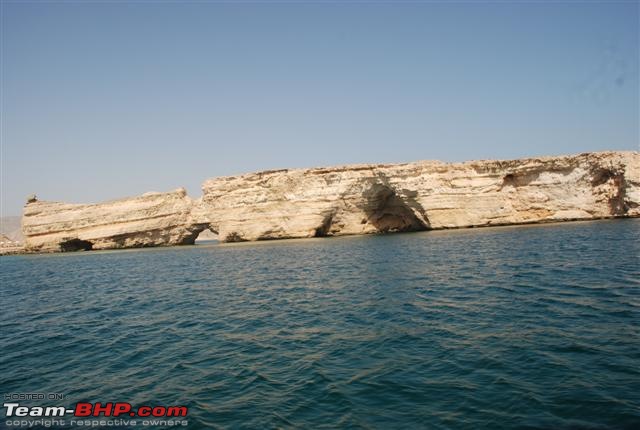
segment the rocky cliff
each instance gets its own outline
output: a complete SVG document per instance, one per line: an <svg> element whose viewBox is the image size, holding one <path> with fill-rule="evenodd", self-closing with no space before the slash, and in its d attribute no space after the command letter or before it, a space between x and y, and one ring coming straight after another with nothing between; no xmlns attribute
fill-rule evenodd
<svg viewBox="0 0 640 430"><path fill-rule="evenodd" d="M25 249L29 251L69 251L97 249L126 248L193 243L199 231L190 218L194 203L182 188L172 192L160 193L147 193L141 196L116 200L97 204L73 204L38 201L34 199L25 206L23 216L23 232L25 239Z"/></svg>
<svg viewBox="0 0 640 430"><path fill-rule="evenodd" d="M26 205L23 220L26 248L33 250L95 249L186 244L193 243L199 232L208 229L218 234L221 241L259 240L389 232L606 218L640 216L640 154L636 152L602 152L570 156L537 158L506 161L476 161L450 164L432 161L387 165L355 165L341 167L268 171L238 176L214 178L204 182L202 199L192 201L183 190L167 193L151 193L139 197L92 205L75 205L34 201Z"/></svg>

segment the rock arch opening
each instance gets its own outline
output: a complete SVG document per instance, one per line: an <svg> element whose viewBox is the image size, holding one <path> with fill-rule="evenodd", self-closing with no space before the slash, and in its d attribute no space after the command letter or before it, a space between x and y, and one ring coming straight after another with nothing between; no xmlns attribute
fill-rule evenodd
<svg viewBox="0 0 640 430"><path fill-rule="evenodd" d="M207 224L196 224L191 226L187 229L187 233L183 237L179 244L182 245L193 245L197 242L202 242L212 240L218 240L217 231L213 229L211 225Z"/></svg>
<svg viewBox="0 0 640 430"><path fill-rule="evenodd" d="M197 234L194 240L194 244L203 243L214 241L218 241L219 239L219 235L209 228L206 228Z"/></svg>

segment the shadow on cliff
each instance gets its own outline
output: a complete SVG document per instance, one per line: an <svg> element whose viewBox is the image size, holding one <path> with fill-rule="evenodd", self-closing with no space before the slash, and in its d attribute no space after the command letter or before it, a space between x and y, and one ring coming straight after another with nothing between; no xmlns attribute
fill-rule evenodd
<svg viewBox="0 0 640 430"><path fill-rule="evenodd" d="M416 192L409 192L400 196L388 185L377 181L372 183L358 184L365 189L360 194L361 199L353 202L343 199L338 207L325 217L322 224L315 230L315 237L321 237L330 236L341 233L345 227L344 214L351 212L355 209L362 214L361 224L363 228L370 232L386 233L423 231L431 228L428 218L420 204L414 199L418 196ZM348 193L354 195L358 193Z"/></svg>
<svg viewBox="0 0 640 430"><path fill-rule="evenodd" d="M389 186L382 184L373 184L364 194L367 204L364 210L367 217L367 221L375 227L380 233L395 232L404 232L428 230L430 226L424 215L423 211L419 210L415 201L408 199L402 200ZM421 220L416 213L416 209L421 216Z"/></svg>

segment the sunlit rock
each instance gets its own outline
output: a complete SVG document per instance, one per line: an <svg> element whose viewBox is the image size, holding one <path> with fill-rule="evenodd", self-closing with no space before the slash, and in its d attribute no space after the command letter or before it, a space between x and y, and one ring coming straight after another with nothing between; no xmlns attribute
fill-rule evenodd
<svg viewBox="0 0 640 430"><path fill-rule="evenodd" d="M167 193L148 193L141 196L96 204L70 204L30 200L24 208L23 228L26 249L61 251L192 244L200 232L207 229L217 234L220 240L229 242L428 230L436 229L640 216L640 154L636 152L602 152L558 157L549 157L502 161L474 161L462 163L445 163L434 161L381 165L353 165L344 167L278 170L210 179L204 182L202 199L191 200L183 189Z"/></svg>

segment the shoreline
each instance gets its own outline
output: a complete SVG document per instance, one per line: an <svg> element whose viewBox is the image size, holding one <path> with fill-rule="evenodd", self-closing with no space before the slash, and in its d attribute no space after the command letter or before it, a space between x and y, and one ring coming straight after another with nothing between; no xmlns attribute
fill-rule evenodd
<svg viewBox="0 0 640 430"><path fill-rule="evenodd" d="M640 219L640 215L635 215L631 216L613 216L583 219L547 220L527 222L494 224L490 223L481 225L454 227L442 227L416 231L386 232L376 232L361 234L344 234L331 236L313 237L306 238L300 237L269 239L262 239L254 241L225 242L214 239L203 240L207 246L236 246L244 244L255 244L269 242L280 242L312 240L355 237L362 236L379 236L420 233L452 231L459 231L479 229L543 226L550 226L564 224L607 221L612 221ZM66 254L90 253L102 251L108 251L112 252L148 249L189 248L199 246L197 242L193 244L183 244L130 247L110 248L71 251L51 250L27 250L21 247L0 248L0 256Z"/></svg>

